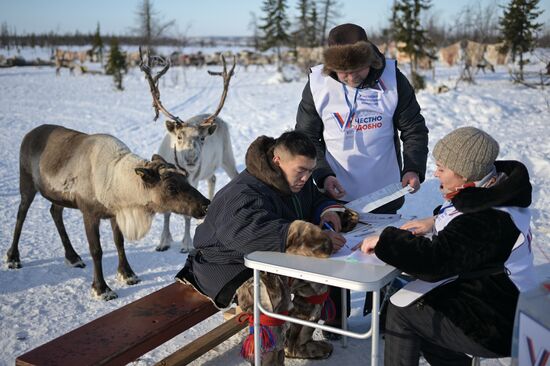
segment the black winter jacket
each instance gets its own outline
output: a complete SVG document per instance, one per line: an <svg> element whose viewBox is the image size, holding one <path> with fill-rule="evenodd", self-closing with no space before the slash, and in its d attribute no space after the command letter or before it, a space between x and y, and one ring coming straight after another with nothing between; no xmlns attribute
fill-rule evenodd
<svg viewBox="0 0 550 366"><path fill-rule="evenodd" d="M300 192L293 194L279 168L271 164L273 139L261 135L249 148L246 157L247 169L241 173L216 194L210 206L204 222L197 227L194 238L194 249L189 255L185 266L177 276L190 282L201 292L211 298L219 308L228 307L238 287L252 276L252 271L244 266L244 255L259 250L285 252L287 235L291 222L299 219L317 223L322 209L336 202L319 193L311 177Z"/></svg>
<svg viewBox="0 0 550 366"><path fill-rule="evenodd" d="M394 145L402 177L404 173L411 171L417 173L422 183L425 178L426 165L428 150L428 131L424 118L420 113L420 107L416 99L414 90L405 76L397 68L396 72L398 95L398 103L393 117L394 131ZM309 136L316 146L317 152L317 166L313 174L313 178L319 187L323 187L325 178L330 175L335 176L326 159L326 147L323 136L324 124L315 107L309 81L308 81L302 93L302 99L298 108L295 129L303 132ZM376 69L372 68L367 77L364 87L373 87L378 81L386 66L384 57L376 47L376 49L384 65L382 69ZM398 206L389 211L394 211L402 205L405 200L399 200ZM400 138L403 143L403 156L401 152ZM329 76L337 80L336 73Z"/></svg>
<svg viewBox="0 0 550 366"><path fill-rule="evenodd" d="M513 161L497 161L496 165L497 171L506 173L507 179L489 188L467 188L462 191L452 200L455 207L464 213L454 219L441 231L430 239L420 236L415 236L407 231L392 227L385 228L375 249L376 255L384 261L422 280L434 282L456 275L467 275L496 266L503 266L508 258L520 232L513 222L509 214L493 207L503 206L528 207L531 202L531 186L527 170L523 164ZM435 288L418 301L423 301L447 317L469 337L486 348L503 356L510 356L513 324L518 296L518 290L505 272L501 271L497 274L487 274L468 279L462 278Z"/></svg>

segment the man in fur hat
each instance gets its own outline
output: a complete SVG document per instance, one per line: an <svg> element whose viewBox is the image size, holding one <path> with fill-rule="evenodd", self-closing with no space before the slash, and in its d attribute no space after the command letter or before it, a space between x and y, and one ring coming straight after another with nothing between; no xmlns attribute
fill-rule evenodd
<svg viewBox="0 0 550 366"><path fill-rule="evenodd" d="M243 311L252 313L253 307L252 270L244 267L244 255L258 250L286 252L310 256L326 257L343 246L345 239L334 231L322 231L316 224L328 221L338 232L345 223L340 216L344 208L318 191L311 178L316 162L316 152L312 142L301 132L292 131L284 133L277 139L261 136L251 144L246 154L246 169L217 193L210 206L204 222L196 228L194 243L195 249L189 254L185 266L177 277L191 284L198 290L210 298L218 308L227 308L238 296L238 302ZM311 321L319 320L325 299L328 295L327 286L298 280L289 281L278 276L261 274L262 302L266 309ZM332 345L326 341L312 341L313 328L291 323L287 332L278 323L270 321L265 325L274 336L276 344L269 346L263 359L266 364L283 364L285 356L299 358L326 358L332 353ZM249 359L254 356L244 348L243 355ZM290 292L294 295L291 305Z"/></svg>
<svg viewBox="0 0 550 366"><path fill-rule="evenodd" d="M406 78L396 66L396 61L384 57L374 44L370 42L364 29L356 24L341 24L332 29L328 36L328 46L324 51L324 64L313 67L303 92L297 115L296 129L308 135L316 146L318 163L313 174L316 184L333 198L350 201L371 193L392 183L401 182L403 186L409 185L417 191L424 179L428 149L428 132L412 87ZM395 213L404 203L403 197L372 211L376 213ZM331 295L337 307L340 303L340 289L333 289ZM402 153L399 138L403 143ZM366 303L365 309L371 309Z"/></svg>

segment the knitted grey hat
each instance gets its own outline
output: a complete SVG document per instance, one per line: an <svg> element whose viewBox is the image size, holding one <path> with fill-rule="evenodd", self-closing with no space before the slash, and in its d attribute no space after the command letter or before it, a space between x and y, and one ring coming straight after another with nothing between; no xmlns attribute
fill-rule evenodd
<svg viewBox="0 0 550 366"><path fill-rule="evenodd" d="M470 181L477 181L489 174L499 153L499 146L497 141L484 131L473 127L463 127L455 130L450 133L437 142L433 151L433 155L438 162Z"/></svg>

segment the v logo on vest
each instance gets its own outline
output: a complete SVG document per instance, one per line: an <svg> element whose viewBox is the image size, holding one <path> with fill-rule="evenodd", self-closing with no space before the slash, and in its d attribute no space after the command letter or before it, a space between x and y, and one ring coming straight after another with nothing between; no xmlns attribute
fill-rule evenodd
<svg viewBox="0 0 550 366"><path fill-rule="evenodd" d="M352 122L354 118L355 114L352 115L351 118L347 118L347 120L344 120L342 116L341 116L339 112L334 112L333 115L334 119L339 127L341 131L343 131L348 128L352 128Z"/></svg>

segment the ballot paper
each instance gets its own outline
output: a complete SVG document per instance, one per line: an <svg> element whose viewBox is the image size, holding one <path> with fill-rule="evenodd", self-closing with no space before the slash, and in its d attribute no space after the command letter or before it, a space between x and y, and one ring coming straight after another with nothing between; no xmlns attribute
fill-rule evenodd
<svg viewBox="0 0 550 366"><path fill-rule="evenodd" d="M364 238L374 235L379 235L386 226L394 226L399 227L411 219L405 218L398 214L382 214L360 213L360 222L354 230L342 234L346 240L345 245L337 252L331 255L330 259L341 260L378 265L385 265L385 263L379 259L373 254L367 254L362 252L359 248L355 250L353 249L362 242Z"/></svg>
<svg viewBox="0 0 550 366"><path fill-rule="evenodd" d="M403 196L408 193L409 193L415 190L410 186L402 187L401 183L394 183L372 193L361 197L345 204L346 207L355 211L360 212L367 213L383 205Z"/></svg>

